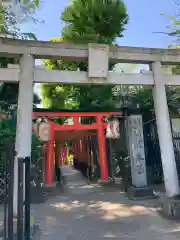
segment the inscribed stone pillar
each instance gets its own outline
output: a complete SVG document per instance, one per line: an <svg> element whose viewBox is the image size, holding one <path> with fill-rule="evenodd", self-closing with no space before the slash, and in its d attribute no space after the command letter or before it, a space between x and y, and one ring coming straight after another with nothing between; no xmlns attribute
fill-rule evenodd
<svg viewBox="0 0 180 240"><path fill-rule="evenodd" d="M146 187L147 185L146 163L145 159L144 144L143 131L142 116L140 115L132 115L127 118L128 131L128 135L129 151L131 162L132 187Z"/></svg>

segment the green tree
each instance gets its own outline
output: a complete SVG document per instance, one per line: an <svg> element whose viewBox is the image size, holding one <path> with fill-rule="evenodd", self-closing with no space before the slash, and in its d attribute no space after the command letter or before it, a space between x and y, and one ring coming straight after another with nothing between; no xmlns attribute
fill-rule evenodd
<svg viewBox="0 0 180 240"><path fill-rule="evenodd" d="M8 37L22 38L24 39L35 38L35 35L31 33L24 33L20 32L20 30L18 26L20 23L29 21L33 21L34 23L38 21L39 20L35 18L35 12L37 8L38 8L40 4L40 0L23 0L25 1L20 4L17 3L16 5L11 4L5 5L2 2L4 1L1 1L0 8L0 32L1 36Z"/></svg>
<svg viewBox="0 0 180 240"><path fill-rule="evenodd" d="M150 117L155 117L154 103L153 98L153 91L152 86L131 86L127 88L125 96L120 95L120 99L122 102L124 97L126 100L126 104L128 108L131 111L135 113L139 113L143 114L147 121ZM180 87L169 86L166 88L167 100L168 104L170 113L177 114L178 114L178 110L180 107L180 97L179 95Z"/></svg>
<svg viewBox="0 0 180 240"><path fill-rule="evenodd" d="M14 6L9 5L9 6L0 5L0 32L1 36L6 37L16 38L27 39L36 39L35 35L32 33L21 33L19 27L18 29L18 24L30 20L35 22L36 21L35 16L35 9L38 8L40 3L39 0L24 0L24 4L21 4L18 9L20 9L18 11L14 11ZM8 110L9 106L13 104L17 103L18 93L18 84L10 83L2 84L0 87L0 104L2 109ZM0 66L1 68L5 68L10 64L16 64L20 61L13 58L9 58L1 57L0 60ZM35 94L34 95L34 103L36 104L40 103L40 101L39 97Z"/></svg>
<svg viewBox="0 0 180 240"><path fill-rule="evenodd" d="M169 48L179 48L180 40L180 1L178 0L174 0L175 8L176 9L174 14L172 15L165 14L161 13L162 16L167 18L169 21L169 23L167 27L167 31L165 32L159 32L167 35L171 37L173 37L173 41L169 46ZM167 66L173 74L180 74L180 66L178 65L175 65L171 66Z"/></svg>
<svg viewBox="0 0 180 240"><path fill-rule="evenodd" d="M67 6L62 13L61 18L64 23L64 27L62 31L62 35L64 39L70 42L87 43L91 42L112 44L117 37L123 37L123 32L128 21L128 16L126 8L122 0L101 0L97 1L93 0L84 0L80 1L76 0L73 0L71 5Z"/></svg>
<svg viewBox="0 0 180 240"><path fill-rule="evenodd" d="M139 86L135 87L135 86L128 89L128 106L133 109L139 111L149 113L154 116L154 110L152 92L152 87L150 86L143 86L139 87ZM170 43L169 48L179 48L180 32L180 4L179 0L174 0L174 2L176 6L176 11L173 16L171 15L172 16L165 14L160 14L164 17L167 17L169 20L169 24L167 27L167 31L165 32L158 32L160 33L168 35L174 38L175 40L171 45ZM169 111L172 113L178 114L178 110L180 107L180 97L179 95L180 87L168 86L166 89L168 105L169 107ZM175 74L180 74L180 65L174 65L172 66L163 66L164 70L170 73ZM138 105L139 109L136 109Z"/></svg>
<svg viewBox="0 0 180 240"><path fill-rule="evenodd" d="M97 1L93 0L81 0L83 1L73 0L71 4L65 8L61 16L64 26L62 32L62 37L58 40L67 42L86 44L90 42L111 44L115 43L117 37L122 37L123 32L128 21L128 16L126 8L122 0L101 0ZM42 87L43 99L49 106L70 107L77 107L87 109L98 109L100 108L105 110L109 109L113 110L114 106L112 95L113 87L105 86L100 87L91 85L91 86L83 85L85 86L72 86L68 87L63 85L51 85L49 88L45 83ZM45 65L48 69L71 70L78 71L76 70L85 71L89 70L86 62L61 61L45 61ZM109 70L113 70L113 66L111 63ZM53 98L49 94L53 92ZM51 41L58 41L57 38ZM63 87L66 91L61 91ZM58 104L57 98L60 100ZM60 102L61 100L65 103Z"/></svg>

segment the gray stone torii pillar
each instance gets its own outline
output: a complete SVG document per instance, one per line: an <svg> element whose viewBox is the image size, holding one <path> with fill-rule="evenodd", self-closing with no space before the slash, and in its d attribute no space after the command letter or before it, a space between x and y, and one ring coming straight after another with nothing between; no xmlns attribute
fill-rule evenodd
<svg viewBox="0 0 180 240"><path fill-rule="evenodd" d="M33 91L34 69L34 59L32 55L28 54L22 56L20 62L19 85L18 109L17 118L17 123L16 146L16 151L17 153L15 158L14 167L14 194L13 198L14 204L14 214L16 217L17 213L17 201L18 199L17 194L18 172L18 163L17 159L18 157L23 158L32 156L31 155L31 146L32 126L32 122L33 100ZM24 174L24 178L25 180L25 176Z"/></svg>
<svg viewBox="0 0 180 240"><path fill-rule="evenodd" d="M172 139L172 135L170 123L168 106L167 102L166 91L165 85L163 79L163 73L161 67L161 63L159 62L153 62L151 68L152 68L155 84L153 88L153 94L156 119L158 134L161 153L161 157L163 169L166 192L167 197L172 197L176 196L180 194L179 182L178 180L177 169L175 160L173 144Z"/></svg>

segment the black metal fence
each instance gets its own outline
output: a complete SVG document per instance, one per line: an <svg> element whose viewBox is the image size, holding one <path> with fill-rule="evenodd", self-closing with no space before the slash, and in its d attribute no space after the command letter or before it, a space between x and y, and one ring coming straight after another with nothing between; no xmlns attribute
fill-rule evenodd
<svg viewBox="0 0 180 240"><path fill-rule="evenodd" d="M1 219L2 223L3 221L2 227L0 231L0 236L4 239L13 239L13 233L14 235L13 228L13 194L14 164L14 136L7 136L3 135L3 137L0 142L0 195L1 213L0 211Z"/></svg>
<svg viewBox="0 0 180 240"><path fill-rule="evenodd" d="M173 132L172 134L174 147L176 159L180 161L180 133L179 132L175 133L177 132Z"/></svg>
<svg viewBox="0 0 180 240"><path fill-rule="evenodd" d="M158 183L162 181L163 181L163 173L162 169L161 156L159 143L157 129L155 118L154 120L147 122L144 123L143 127L144 133L144 137L145 153L146 159L147 169L151 169L151 175L150 177L153 182L154 183ZM172 132L172 136L174 149L176 163L179 180L180 182L180 133L178 133ZM152 174L153 174L155 179L153 181L152 178L153 178Z"/></svg>
<svg viewBox="0 0 180 240"><path fill-rule="evenodd" d="M173 144L174 148L175 158L176 162L177 170L179 181L180 183L180 134L178 131L177 133L173 132L172 134L173 140Z"/></svg>
<svg viewBox="0 0 180 240"><path fill-rule="evenodd" d="M7 137L3 132L3 136L0 140L0 220L2 224L0 226L0 239L17 240L15 239L22 240L31 240L32 231L30 221L30 202L31 198L30 198L31 166L30 157L28 156L24 158L18 158L18 207L17 218L14 218L13 199L14 170L15 146L15 136L7 134ZM24 197L24 187L25 189L25 200ZM25 183L24 180L24 174L25 176Z"/></svg>

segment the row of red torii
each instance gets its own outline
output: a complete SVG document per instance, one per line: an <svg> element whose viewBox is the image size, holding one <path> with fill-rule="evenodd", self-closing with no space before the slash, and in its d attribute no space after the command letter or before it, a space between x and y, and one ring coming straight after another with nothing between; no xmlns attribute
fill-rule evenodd
<svg viewBox="0 0 180 240"><path fill-rule="evenodd" d="M54 178L54 161L58 165L62 165L62 158L63 144L65 140L68 141L68 140L72 141L73 145L73 152L76 156L81 154L82 155L79 160L83 159L83 157L88 158L88 153L85 149L85 144L87 140L87 137L93 135L97 134L98 144L99 157L100 173L100 180L108 180L109 176L108 172L106 151L105 136L104 131L107 127L107 123L104 122L104 117L108 117L114 115L119 115L121 112L33 112L33 117L39 119L37 118L44 117L49 118L50 134L49 140L44 145L45 170L45 184L50 186L53 182ZM61 125L54 122L50 119L58 117L73 117L73 124L70 125L66 124ZM96 121L90 124L82 124L78 121L80 117L95 117ZM84 143L84 147L80 147L80 142ZM96 130L94 131L90 131L88 130Z"/></svg>

